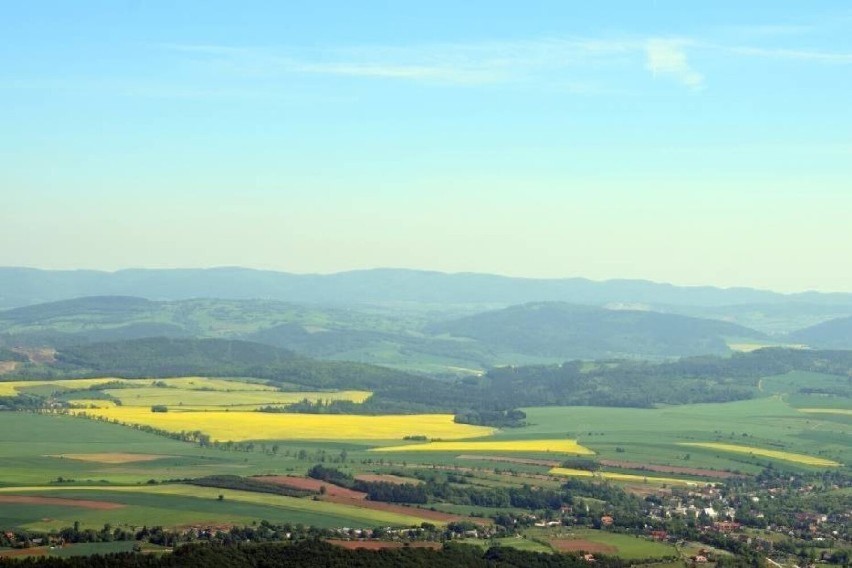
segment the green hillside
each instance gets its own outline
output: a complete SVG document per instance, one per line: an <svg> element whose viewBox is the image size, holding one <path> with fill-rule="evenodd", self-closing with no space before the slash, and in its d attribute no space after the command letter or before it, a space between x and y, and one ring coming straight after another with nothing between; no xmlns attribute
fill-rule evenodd
<svg viewBox="0 0 852 568"><path fill-rule="evenodd" d="M852 317L845 317L833 319L792 333L789 336L790 341L802 343L815 348L832 349L852 349Z"/></svg>
<svg viewBox="0 0 852 568"><path fill-rule="evenodd" d="M494 349L508 350L529 355L569 358L591 358L621 356L640 356L665 357L704 354L723 354L729 351L726 338L766 339L762 333L732 323L644 311L626 310L614 310L560 303L534 303L473 315L449 322L432 325L428 328L434 332L474 339Z"/></svg>

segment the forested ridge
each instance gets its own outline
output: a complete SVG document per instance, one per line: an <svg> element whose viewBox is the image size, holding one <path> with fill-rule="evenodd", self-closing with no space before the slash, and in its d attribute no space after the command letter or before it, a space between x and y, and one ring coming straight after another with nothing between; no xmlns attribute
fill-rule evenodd
<svg viewBox="0 0 852 568"><path fill-rule="evenodd" d="M589 362L573 361L555 365L511 366L494 368L481 377L472 376L454 380L437 380L374 365L333 361L318 361L268 346L236 340L158 338L83 345L58 350L55 363L22 366L15 378L41 378L111 376L131 378L191 375L256 377L287 388L372 390L375 394L363 404L336 402L320 405L302 404L300 411L333 413L452 412L476 423L506 422L508 415L498 412L526 406L583 405L648 408L659 404L683 404L740 400L755 397L759 378L794 371L809 371L847 376L852 368L852 351L818 351L772 348L725 357L703 356L662 363L625 360Z"/></svg>
<svg viewBox="0 0 852 568"><path fill-rule="evenodd" d="M439 550L411 547L377 550L349 550L316 540L307 540L292 544L269 543L228 546L224 545L187 545L177 548L172 554L158 555L131 553L65 558L29 558L22 560L0 559L0 566L51 568L170 568L174 567L187 568L270 568L285 567L396 568L573 568L587 567L588 563L579 555L535 553L506 548L493 548L483 551L477 547L450 544ZM616 558L600 557L595 564L603 568L623 568L629 563Z"/></svg>

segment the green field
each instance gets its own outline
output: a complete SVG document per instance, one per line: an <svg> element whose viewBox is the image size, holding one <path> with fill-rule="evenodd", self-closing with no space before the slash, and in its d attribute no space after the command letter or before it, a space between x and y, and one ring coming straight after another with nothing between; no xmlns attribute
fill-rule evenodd
<svg viewBox="0 0 852 568"><path fill-rule="evenodd" d="M196 524L225 524L246 525L261 519L277 523L299 523L320 527L414 526L424 522L422 518L303 498L176 484L130 487L21 487L0 489L0 495L39 496L120 504L121 508L98 510L70 505L42 505L36 504L16 505L4 504L0 511L0 526L13 526L39 530L59 529L79 521L83 527L100 528L106 523L116 526L138 527L143 525L173 527Z"/></svg>
<svg viewBox="0 0 852 568"><path fill-rule="evenodd" d="M701 404L649 409L586 407L544 407L523 409L527 412L529 427L501 431L493 438L506 440L554 437L574 438L582 445L595 451L600 457L608 459L699 468L756 471L766 465L767 458L731 455L707 449L678 446L680 442L726 442L804 454L833 460L846 464L852 463L852 449L847 442L850 427L849 420L844 423L823 415L800 413L777 396L722 404Z"/></svg>
<svg viewBox="0 0 852 568"><path fill-rule="evenodd" d="M606 552L628 560L639 560L664 558L677 556L677 552L674 546L654 541L647 538L592 529L569 529L565 527L556 527L552 528L535 528L524 531L528 538L541 542L566 541L574 541L594 543L614 548L614 552Z"/></svg>
<svg viewBox="0 0 852 568"><path fill-rule="evenodd" d="M553 467L546 464L574 459L619 461L755 473L768 464L791 469L810 469L807 465L775 460L771 457L682 445L690 443L717 443L808 455L847 464L852 462L848 440L850 421L846 415L804 413L789 404L803 384L838 385L837 377L794 374L764 379L765 397L730 403L675 406L652 409L590 407L527 407L527 427L503 429L481 440L503 442L516 449L533 440L575 441L596 453L578 458L543 451L502 451L499 444L460 457L461 451L378 453L371 448L392 443L361 440L324 442L301 440L255 442L250 451L200 446L116 424L65 415L0 412L0 495L40 495L118 503L124 507L100 510L47 502L5 503L0 507L0 527L58 529L78 521L85 527L161 525L170 526L248 524L262 520L330 527L410 526L421 523L421 518L320 501L200 487L164 482L222 474L245 476L268 474L303 474L314 464L327 460L336 463L345 452L347 462L338 466L351 472L412 472L445 467L469 477L467 483L475 487L502 487L527 484L558 488L561 480L542 478ZM582 538L604 538L627 558L665 557L658 543L593 530ZM604 471L648 477L703 479L698 473L645 472L628 463L621 467L610 465ZM141 389L117 389L115 394L188 392L202 396L221 396L221 392L145 386ZM495 511L482 507L436 504L436 508L450 513L488 516ZM247 390L228 394L277 395L274 391ZM524 459L543 460L539 463L523 463Z"/></svg>

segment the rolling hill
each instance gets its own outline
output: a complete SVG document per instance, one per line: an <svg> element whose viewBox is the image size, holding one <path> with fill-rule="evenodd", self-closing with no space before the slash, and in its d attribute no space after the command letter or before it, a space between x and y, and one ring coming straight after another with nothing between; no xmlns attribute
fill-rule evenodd
<svg viewBox="0 0 852 568"><path fill-rule="evenodd" d="M661 357L728 353L726 338L733 338L761 340L767 338L761 333L732 323L644 311L626 310L614 310L560 303L531 303L483 313L429 326L430 332L473 339L491 348L544 357L589 358L628 356Z"/></svg>
<svg viewBox="0 0 852 568"><path fill-rule="evenodd" d="M802 343L815 348L828 349L852 349L852 317L845 317L830 320L789 334L789 339L793 342Z"/></svg>

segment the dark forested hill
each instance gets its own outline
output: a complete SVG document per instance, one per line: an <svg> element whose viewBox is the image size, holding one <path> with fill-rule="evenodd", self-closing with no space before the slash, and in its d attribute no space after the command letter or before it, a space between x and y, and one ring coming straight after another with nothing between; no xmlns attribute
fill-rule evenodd
<svg viewBox="0 0 852 568"><path fill-rule="evenodd" d="M295 384L313 388L354 388L371 390L399 382L410 384L424 379L383 367L351 362L319 361L296 355L286 350L256 343L236 340L208 339L147 338L134 340L86 344L60 348L55 355L55 362L23 365L14 372L17 377L77 377L84 376L153 377L188 376L247 376L265 379L284 384Z"/></svg>
<svg viewBox="0 0 852 568"><path fill-rule="evenodd" d="M833 349L852 349L852 317L844 317L830 320L792 333L788 336L790 341L799 343L803 343L814 348Z"/></svg>
<svg viewBox="0 0 852 568"><path fill-rule="evenodd" d="M531 355L568 358L627 356L648 356L659 357L725 353L729 351L724 338L765 339L762 333L732 323L644 311L614 310L560 303L533 303L474 315L430 326L429 331L474 339L490 347Z"/></svg>

